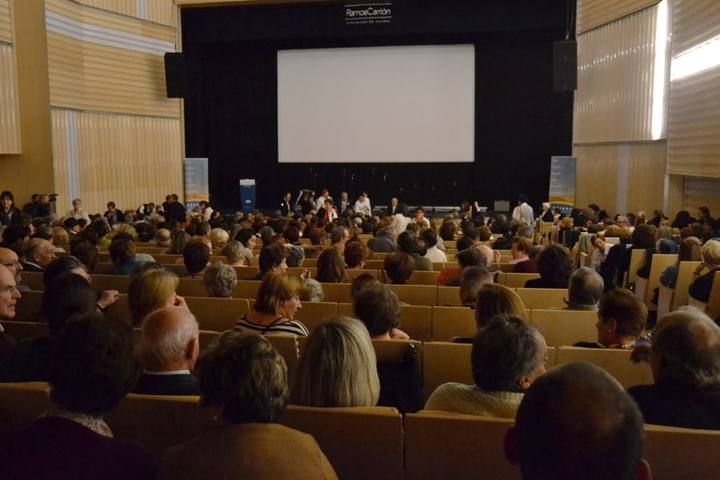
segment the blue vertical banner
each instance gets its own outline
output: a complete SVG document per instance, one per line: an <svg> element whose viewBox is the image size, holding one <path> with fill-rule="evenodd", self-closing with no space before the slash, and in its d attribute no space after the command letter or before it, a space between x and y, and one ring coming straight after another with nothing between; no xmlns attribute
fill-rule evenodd
<svg viewBox="0 0 720 480"><path fill-rule="evenodd" d="M549 202L555 207L574 207L576 198L576 158L571 156L551 156L551 163L549 193Z"/></svg>
<svg viewBox="0 0 720 480"><path fill-rule="evenodd" d="M186 207L190 210L198 206L200 201L209 201L208 163L208 158L184 158L184 176L185 198Z"/></svg>

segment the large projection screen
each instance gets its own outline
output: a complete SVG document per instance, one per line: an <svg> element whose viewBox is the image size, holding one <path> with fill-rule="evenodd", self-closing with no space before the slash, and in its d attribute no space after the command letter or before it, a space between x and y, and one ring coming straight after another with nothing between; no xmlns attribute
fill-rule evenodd
<svg viewBox="0 0 720 480"><path fill-rule="evenodd" d="M475 57L473 45L445 45L292 50L278 50L278 151L280 163L411 163L473 162L474 158L475 80Z"/></svg>

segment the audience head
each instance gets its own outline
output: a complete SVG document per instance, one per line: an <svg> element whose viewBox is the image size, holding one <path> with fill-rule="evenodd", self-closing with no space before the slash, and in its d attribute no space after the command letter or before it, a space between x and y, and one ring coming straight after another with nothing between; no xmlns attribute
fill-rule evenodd
<svg viewBox="0 0 720 480"><path fill-rule="evenodd" d="M69 236L66 230L63 227L57 226L52 229L52 241L53 245L58 246L66 246L70 244Z"/></svg>
<svg viewBox="0 0 720 480"><path fill-rule="evenodd" d="M700 261L702 257L701 256L701 244L700 240L695 237L690 237L683 239L679 246L678 261Z"/></svg>
<svg viewBox="0 0 720 480"><path fill-rule="evenodd" d="M98 255L99 253L97 245L87 240L80 240L72 245L70 252L72 256L73 256L80 260L85 266L89 272L93 272L96 264Z"/></svg>
<svg viewBox="0 0 720 480"><path fill-rule="evenodd" d="M351 284L351 298L354 300L358 293L362 290L370 286L382 285L380 281L376 277L369 273L363 273L354 278Z"/></svg>
<svg viewBox="0 0 720 480"><path fill-rule="evenodd" d="M203 277L203 282L207 290L211 297L218 297L227 298L232 297L234 291L237 284L237 273L233 267L224 263L216 262L209 266L205 271Z"/></svg>
<svg viewBox="0 0 720 480"><path fill-rule="evenodd" d="M650 224L641 224L636 227L633 232L631 237L632 239L633 248L642 249L654 249L656 241L657 228Z"/></svg>
<svg viewBox="0 0 720 480"><path fill-rule="evenodd" d="M297 309L301 307L299 296L302 287L298 279L282 273L273 273L265 276L262 281L258 290L257 297L253 308L256 312L272 315L281 315L292 320L295 314Z"/></svg>
<svg viewBox="0 0 720 480"><path fill-rule="evenodd" d="M45 269L56 257L52 243L47 240L39 238L32 238L26 242L23 252L24 257L26 261L31 262Z"/></svg>
<svg viewBox="0 0 720 480"><path fill-rule="evenodd" d="M113 240L108 249L112 263L117 266L134 260L136 255L135 243L131 240L126 238L117 238Z"/></svg>
<svg viewBox="0 0 720 480"><path fill-rule="evenodd" d="M500 314L504 314L515 317L525 319L526 317L524 304L517 293L511 289L503 285L490 283L484 285L478 290L477 297L477 302L475 308L475 317L478 329L479 330L485 327L493 317Z"/></svg>
<svg viewBox="0 0 720 480"><path fill-rule="evenodd" d="M283 273L287 271L287 253L285 248L283 245L275 244L271 244L263 247L259 256L259 269L261 274L264 275L270 272L279 273Z"/></svg>
<svg viewBox="0 0 720 480"><path fill-rule="evenodd" d="M253 229L249 228L243 228L236 234L235 239L241 243L245 248L252 250L256 247L257 237Z"/></svg>
<svg viewBox="0 0 720 480"><path fill-rule="evenodd" d="M106 318L96 312L87 312L87 314L72 318L60 335L52 355L49 374L50 396L53 404L64 410L96 417L101 417L113 410L134 386L138 376L139 370L134 358L134 345L131 328L126 324L118 320Z"/></svg>
<svg viewBox="0 0 720 480"><path fill-rule="evenodd" d="M474 240L470 237L466 235L465 235L461 237L456 241L456 247L459 253L467 250L471 248L475 244Z"/></svg>
<svg viewBox="0 0 720 480"><path fill-rule="evenodd" d="M195 318L187 308L181 307L167 307L155 311L148 315L143 322L141 335L138 349L138 356L140 363L144 369L153 372L165 372L183 370L188 370L192 371L199 354L199 326Z"/></svg>
<svg viewBox="0 0 720 480"><path fill-rule="evenodd" d="M183 258L186 269L190 275L196 275L202 273L207 266L209 261L211 252L207 245L201 241L197 240L191 240L185 247L183 250Z"/></svg>
<svg viewBox="0 0 720 480"><path fill-rule="evenodd" d="M661 319L656 327L653 338L651 361L655 383L677 383L698 389L715 388L720 385L720 327L702 312L691 307L673 312Z"/></svg>
<svg viewBox="0 0 720 480"><path fill-rule="evenodd" d="M599 303L597 328L598 334L598 342L606 347L615 346L622 347L632 343L642 332L645 327L648 315L647 307L630 291L623 289L613 289L602 296Z"/></svg>
<svg viewBox="0 0 720 480"><path fill-rule="evenodd" d="M210 232L210 240L213 247L214 248L222 249L228 243L229 239L229 233L225 229L221 228L213 228Z"/></svg>
<svg viewBox="0 0 720 480"><path fill-rule="evenodd" d="M216 342L203 355L198 362L197 369L201 394L201 404L206 407L217 408L225 421L231 424L260 423L276 423L286 408L288 397L287 370L285 362L267 339L260 335L244 334L232 330L222 334Z"/></svg>
<svg viewBox="0 0 720 480"><path fill-rule="evenodd" d="M568 292L569 297L568 304L569 308L587 309L596 307L604 291L604 282L602 277L594 270L588 267L581 267L571 274Z"/></svg>
<svg viewBox="0 0 720 480"><path fill-rule="evenodd" d="M417 249L417 235L414 231L407 230L399 234L397 240L397 244L400 251L408 254L412 254L416 253Z"/></svg>
<svg viewBox="0 0 720 480"><path fill-rule="evenodd" d="M317 273L316 278L319 282L326 283L341 283L345 281L345 267L343 258L336 248L327 248L319 255L317 262Z"/></svg>
<svg viewBox="0 0 720 480"><path fill-rule="evenodd" d="M344 245L350 238L350 232L345 226L340 226L333 229L330 235L331 243L334 244L339 244Z"/></svg>
<svg viewBox="0 0 720 480"><path fill-rule="evenodd" d="M40 311L48 326L50 337L57 337L65 326L69 318L74 315L84 315L96 311L97 293L83 277L71 273L67 273L56 278L47 286L42 298Z"/></svg>
<svg viewBox="0 0 720 480"><path fill-rule="evenodd" d="M720 267L720 241L713 239L706 241L701 250L701 254L703 262L708 266L712 268Z"/></svg>
<svg viewBox="0 0 720 480"><path fill-rule="evenodd" d="M173 254L182 254L185 247L190 239L190 235L182 230L177 230L172 233L171 237L171 241L168 253Z"/></svg>
<svg viewBox="0 0 720 480"><path fill-rule="evenodd" d="M453 241L457 232L457 226L454 221L444 221L441 226L438 233L441 238L445 241Z"/></svg>
<svg viewBox="0 0 720 480"><path fill-rule="evenodd" d="M620 385L604 370L587 363L572 363L554 369L537 380L525 394L517 414L515 425L508 432L505 443L506 455L511 463L519 464L524 480L549 479L566 480L582 478L592 480L626 480L651 478L647 465L642 459L644 447L643 419L635 403ZM549 445L553 448L542 448Z"/></svg>
<svg viewBox="0 0 720 480"><path fill-rule="evenodd" d="M321 284L317 280L310 278L304 280L303 285L301 291L301 301L316 302L322 302L324 298L324 293Z"/></svg>
<svg viewBox="0 0 720 480"><path fill-rule="evenodd" d="M234 240L227 243L227 244L222 250L221 254L226 257L229 264L234 266L244 264L245 258L241 251L242 245L239 241Z"/></svg>
<svg viewBox="0 0 720 480"><path fill-rule="evenodd" d="M16 286L16 282L15 277L8 267L0 264L0 320L12 320L16 314L16 304L21 295Z"/></svg>
<svg viewBox="0 0 720 480"><path fill-rule="evenodd" d="M359 268L363 268L369 256L369 251L365 244L359 241L352 241L345 244L344 256L346 267L352 269Z"/></svg>
<svg viewBox="0 0 720 480"><path fill-rule="evenodd" d="M529 252L533 245L532 241L524 237L518 236L513 238L511 246L511 254L513 259L519 259L529 256Z"/></svg>
<svg viewBox="0 0 720 480"><path fill-rule="evenodd" d="M478 248L470 247L460 251L456 254L456 258L458 262L461 269L472 267L482 267L487 269L486 259L482 252Z"/></svg>
<svg viewBox="0 0 720 480"><path fill-rule="evenodd" d="M139 326L145 317L156 310L175 305L178 299L176 293L179 282L178 276L173 272L160 268L148 268L132 276L130 282L128 292L128 302L133 321L133 326Z"/></svg>
<svg viewBox="0 0 720 480"><path fill-rule="evenodd" d="M375 406L378 402L380 387L373 345L366 329L358 320L342 317L333 321L320 325L310 336L298 365L296 380L293 385L292 402L296 404L318 407L348 407Z"/></svg>
<svg viewBox="0 0 720 480"><path fill-rule="evenodd" d="M8 248L0 247L0 264L6 268L10 271L14 278L16 283L21 281L21 273L23 269L22 265L17 254L14 250Z"/></svg>
<svg viewBox="0 0 720 480"><path fill-rule="evenodd" d="M353 309L356 317L364 323L369 333L372 338L388 338L391 331L400 326L400 303L396 294L386 286L378 283L377 285L370 285L356 293L353 299Z"/></svg>
<svg viewBox="0 0 720 480"><path fill-rule="evenodd" d="M573 268L571 255L568 249L563 246L556 244L545 247L539 255L537 261L538 271L542 279L548 283L553 285L553 288L567 288L570 276Z"/></svg>
<svg viewBox="0 0 720 480"><path fill-rule="evenodd" d="M478 245L474 248L480 252L484 259L484 266L489 269L491 268L495 260L495 256L493 250L489 247L485 245Z"/></svg>
<svg viewBox="0 0 720 480"><path fill-rule="evenodd" d="M46 288L57 278L67 273L71 273L80 276L90 283L91 281L87 268L80 260L73 256L64 256L56 259L51 262L43 273L43 283Z"/></svg>
<svg viewBox="0 0 720 480"><path fill-rule="evenodd" d="M475 307L479 291L484 285L493 283L493 278L489 271L483 267L468 267L463 269L460 280L459 296L463 305Z"/></svg>
<svg viewBox="0 0 720 480"><path fill-rule="evenodd" d="M471 356L473 378L479 389L486 391L514 391L527 389L533 381L545 372L546 346L544 338L535 328L528 325L523 319L512 315L500 314L493 317L474 339Z"/></svg>
<svg viewBox="0 0 720 480"><path fill-rule="evenodd" d="M415 269L415 260L408 254L404 252L396 252L386 255L384 261L384 269L392 284L406 284L411 276Z"/></svg>

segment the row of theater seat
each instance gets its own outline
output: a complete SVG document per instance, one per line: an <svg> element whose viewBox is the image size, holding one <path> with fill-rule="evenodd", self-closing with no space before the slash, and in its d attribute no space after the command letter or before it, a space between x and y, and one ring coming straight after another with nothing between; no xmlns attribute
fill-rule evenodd
<svg viewBox="0 0 720 480"><path fill-rule="evenodd" d="M339 478L350 480L373 478L378 480L403 479L477 479L520 479L520 471L505 460L503 452L503 439L512 420L488 418L428 411L405 415L404 420L395 409L383 407L353 408L318 408L289 406L280 423L313 435L334 467ZM201 432L205 419L196 397L156 397L130 394L107 419L115 437L135 441L158 455L170 446L184 442ZM646 439L645 458L650 462L655 480L673 480L681 478L712 478L720 466L720 432L684 429L647 425L645 429ZM0 428L28 424L47 408L49 399L47 384L0 384ZM538 445L537 449L550 449L553 445Z"/></svg>

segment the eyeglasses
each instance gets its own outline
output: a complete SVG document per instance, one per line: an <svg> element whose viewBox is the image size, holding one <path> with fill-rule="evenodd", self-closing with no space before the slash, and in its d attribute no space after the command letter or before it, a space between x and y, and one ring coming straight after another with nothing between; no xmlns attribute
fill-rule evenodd
<svg viewBox="0 0 720 480"><path fill-rule="evenodd" d="M4 266L10 268L18 266L20 263L20 261L18 260L16 261L15 261L7 263L3 263Z"/></svg>

